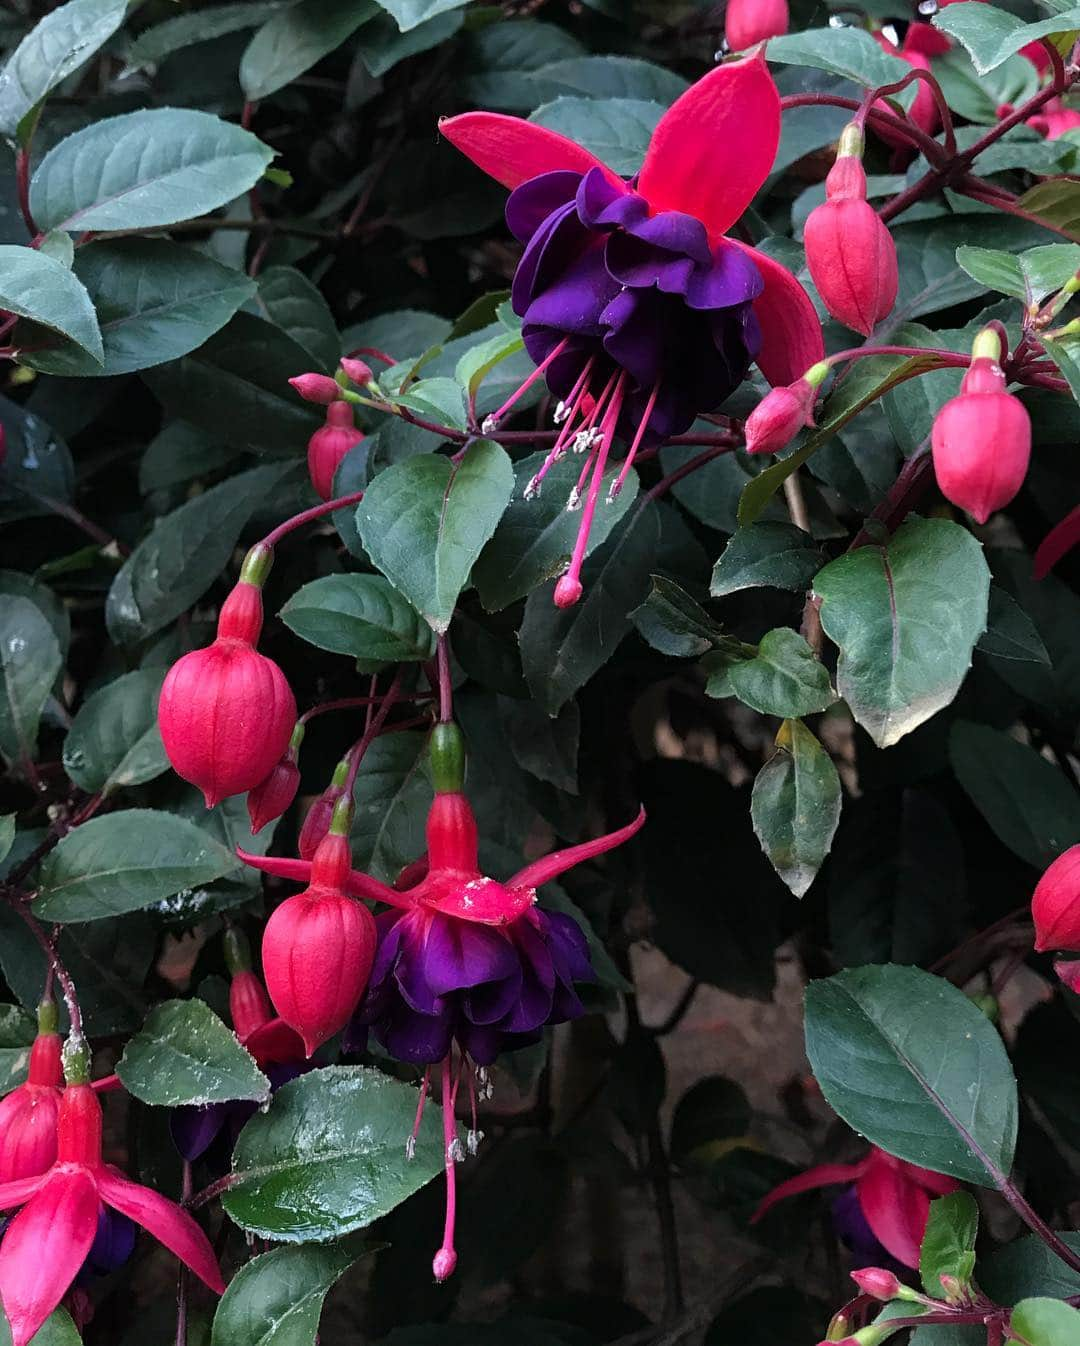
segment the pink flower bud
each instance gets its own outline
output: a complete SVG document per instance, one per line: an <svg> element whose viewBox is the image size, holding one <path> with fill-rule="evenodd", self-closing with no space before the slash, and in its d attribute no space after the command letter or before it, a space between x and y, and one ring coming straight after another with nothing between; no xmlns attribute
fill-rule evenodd
<svg viewBox="0 0 1080 1346"><path fill-rule="evenodd" d="M373 381L374 377L370 366L364 361L347 357L340 360L340 365L352 383L358 386L365 387Z"/></svg>
<svg viewBox="0 0 1080 1346"><path fill-rule="evenodd" d="M826 201L811 212L803 229L806 258L811 277L829 313L850 328L867 336L894 306L898 287L897 253L889 231L866 200L866 177L860 159L854 154L840 154L826 180Z"/></svg>
<svg viewBox="0 0 1080 1346"><path fill-rule="evenodd" d="M311 861L322 841L328 833L335 806L345 796L345 784L349 768L349 760L345 758L337 764L331 782L309 808L300 830L298 841L298 851L302 860Z"/></svg>
<svg viewBox="0 0 1080 1346"><path fill-rule="evenodd" d="M242 1042L254 1032L269 1022L272 1017L270 1003L266 990L256 973L250 970L241 970L233 975L230 986L229 999L230 1014L234 1031Z"/></svg>
<svg viewBox="0 0 1080 1346"><path fill-rule="evenodd" d="M773 388L757 406L747 420L744 428L747 451L751 453L776 453L787 445L803 426L813 426L813 409L818 390L804 378L788 386Z"/></svg>
<svg viewBox="0 0 1080 1346"><path fill-rule="evenodd" d="M1080 960L1074 959L1057 959L1054 964L1054 971L1063 985L1076 994L1080 994Z"/></svg>
<svg viewBox="0 0 1080 1346"><path fill-rule="evenodd" d="M1005 376L995 360L984 357L974 359L962 383L960 394L943 405L934 420L931 439L935 472L940 489L948 500L971 513L980 524L1014 498L1025 480L1031 453L1031 426L1029 414L1019 399L1007 392Z"/></svg>
<svg viewBox="0 0 1080 1346"><path fill-rule="evenodd" d="M282 816L294 800L300 783L300 773L293 753L289 750L275 765L267 776L248 792L247 802L253 836L269 823Z"/></svg>
<svg viewBox="0 0 1080 1346"><path fill-rule="evenodd" d="M1064 851L1046 870L1037 884L1032 901L1032 916L1035 926L1035 949L1040 952L1052 949L1080 951L1080 843Z"/></svg>
<svg viewBox="0 0 1080 1346"><path fill-rule="evenodd" d="M308 460L309 474L313 487L323 500L329 500L332 496L334 476L341 462L352 448L365 438L355 427L352 408L348 402L338 400L331 402L327 408L325 424L312 434L308 447Z"/></svg>
<svg viewBox="0 0 1080 1346"><path fill-rule="evenodd" d="M290 384L304 400L318 404L329 405L341 398L342 389L332 377L312 372L289 379Z"/></svg>
<svg viewBox="0 0 1080 1346"><path fill-rule="evenodd" d="M574 606L579 600L584 589L581 581L568 574L563 576L556 585L554 593L554 604L561 609L565 609Z"/></svg>
<svg viewBox="0 0 1080 1346"><path fill-rule="evenodd" d="M850 1272L852 1279L863 1293L883 1302L888 1302L898 1297L904 1288L896 1275L884 1268L870 1267Z"/></svg>
<svg viewBox="0 0 1080 1346"><path fill-rule="evenodd" d="M270 773L286 751L296 720L296 703L281 668L254 648L262 622L261 592L256 585L240 581L226 601L219 618L217 639L208 647L185 655L173 665L166 677L159 700L158 719L165 750L176 773L202 790L209 809L222 799L258 786Z"/></svg>
<svg viewBox="0 0 1080 1346"><path fill-rule="evenodd" d="M728 0L725 16L725 37L730 51L743 51L769 38L786 34L789 26L789 10L787 0Z"/></svg>
<svg viewBox="0 0 1080 1346"><path fill-rule="evenodd" d="M39 1033L32 1046L27 1081L0 1100L0 1184L33 1177L46 1172L56 1160L58 1114L63 1081L61 1062L61 1040L58 1033Z"/></svg>
<svg viewBox="0 0 1080 1346"><path fill-rule="evenodd" d="M345 895L342 889L351 865L347 839L332 832L323 839L312 862L311 884L305 891L285 900L273 913L263 934L262 955L267 987L280 1017L301 1036L308 1056L347 1023L365 989L375 953L376 929L372 916L363 904Z"/></svg>

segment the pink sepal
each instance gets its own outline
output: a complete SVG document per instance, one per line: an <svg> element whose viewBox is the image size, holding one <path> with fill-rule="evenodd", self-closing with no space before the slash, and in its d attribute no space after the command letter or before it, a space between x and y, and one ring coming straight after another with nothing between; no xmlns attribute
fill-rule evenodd
<svg viewBox="0 0 1080 1346"><path fill-rule="evenodd" d="M752 1215L750 1223L756 1223L779 1202L823 1187L855 1182L861 1177L867 1166L868 1161L864 1160L856 1164L826 1164L816 1166L781 1183L764 1197Z"/></svg>
<svg viewBox="0 0 1080 1346"><path fill-rule="evenodd" d="M507 887L516 888L536 889L577 865L618 846L635 835L646 822L646 811L641 807L636 818L623 828L581 844L554 852L529 864L508 881Z"/></svg>
<svg viewBox="0 0 1080 1346"><path fill-rule="evenodd" d="M175 1255L215 1293L224 1293L225 1285L217 1260L208 1238L192 1216L175 1203L155 1192L126 1178L116 1169L106 1165L97 1172L97 1184L102 1200L143 1227Z"/></svg>
<svg viewBox="0 0 1080 1346"><path fill-rule="evenodd" d="M469 112L454 117L441 119L439 132L484 172L503 185L512 189L528 179L551 171L568 170L584 174L598 166L613 183L623 186L621 179L586 149L563 135L517 117L492 112Z"/></svg>

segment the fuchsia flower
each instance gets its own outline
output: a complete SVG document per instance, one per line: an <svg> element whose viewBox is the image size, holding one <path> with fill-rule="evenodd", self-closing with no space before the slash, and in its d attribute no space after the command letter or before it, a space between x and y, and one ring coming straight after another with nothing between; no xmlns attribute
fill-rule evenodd
<svg viewBox="0 0 1080 1346"><path fill-rule="evenodd" d="M68 1291L95 1242L103 1209L109 1207L143 1226L178 1257L217 1294L224 1292L224 1283L210 1241L192 1217L173 1202L132 1181L102 1160L102 1108L90 1084L82 1082L67 1085L59 1102L57 1160L44 1174L0 1184L0 1211L23 1207L9 1225L0 1244L0 1297L11 1328L12 1346L25 1346Z"/></svg>
<svg viewBox="0 0 1080 1346"><path fill-rule="evenodd" d="M1080 953L1080 843L1067 849L1053 861L1040 878L1032 898L1032 916L1035 926L1035 951L1062 950Z"/></svg>
<svg viewBox="0 0 1080 1346"><path fill-rule="evenodd" d="M57 1150L57 1122L63 1083L61 1060L61 1040L56 1030L56 1005L46 1001L39 1009L39 1030L31 1049L27 1080L0 1101L0 1184L37 1176L49 1169L55 1161ZM43 1014L51 1017L51 1027L42 1027Z"/></svg>
<svg viewBox="0 0 1080 1346"><path fill-rule="evenodd" d="M525 248L512 286L512 308L523 319L523 340L538 369L485 423L490 432L541 373L560 402L554 417L561 428L556 443L525 494L535 496L549 467L572 447L587 457L570 506L585 498L581 527L559 602L575 602L602 479L615 437L628 443L623 467L608 496L617 494L640 447L688 429L698 415L721 404L756 361L770 383L788 385L823 356L820 325L806 292L788 271L767 256L725 235L750 204L772 167L780 136L780 99L760 51L751 58L717 66L682 95L659 121L639 173L626 181L582 146L534 123L496 113L472 112L441 121L440 131L474 163L512 191L507 204L507 225Z"/></svg>
<svg viewBox="0 0 1080 1346"><path fill-rule="evenodd" d="M815 1167L780 1184L764 1198L753 1215L752 1222L758 1221L778 1202L809 1191L837 1184L853 1184L859 1206L876 1239L899 1262L910 1268L918 1268L920 1249L928 1218L931 1199L956 1191L960 1185L954 1179L900 1160L872 1146L866 1157L856 1164L828 1164Z"/></svg>

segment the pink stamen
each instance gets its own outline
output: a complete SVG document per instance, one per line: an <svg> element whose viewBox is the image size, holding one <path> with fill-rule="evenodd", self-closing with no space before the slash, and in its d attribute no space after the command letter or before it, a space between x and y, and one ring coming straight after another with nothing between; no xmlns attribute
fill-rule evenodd
<svg viewBox="0 0 1080 1346"><path fill-rule="evenodd" d="M543 463L526 488L526 498L531 498L536 494L548 471L564 454L571 439L578 433L580 426L575 424L579 412L589 397L586 382L595 357L591 357L573 389L567 403L569 407L563 427L556 441Z"/></svg>
<svg viewBox="0 0 1080 1346"><path fill-rule="evenodd" d="M500 408L486 417L482 423L481 430L485 434L495 430L501 420L509 410L544 373L551 364L566 347L570 338L566 336L534 370Z"/></svg>
<svg viewBox="0 0 1080 1346"><path fill-rule="evenodd" d="M424 1076L421 1083L420 1092L412 1132L410 1137L406 1143L406 1156L410 1161L414 1158L416 1145L422 1121L430 1085L431 1065L425 1068Z"/></svg>
<svg viewBox="0 0 1080 1346"><path fill-rule="evenodd" d="M456 1141L453 1096L451 1081L452 1069L452 1050L442 1062L442 1098L445 1162L446 1200L446 1212L442 1245L434 1257L432 1267L436 1281L442 1282L452 1275L457 1263L457 1256L454 1246L454 1237L456 1214L456 1162L455 1155Z"/></svg>
<svg viewBox="0 0 1080 1346"><path fill-rule="evenodd" d="M631 445L625 457L623 465L617 478L610 489L608 495L609 502L614 500L620 492L632 466L642 439L647 428L658 396L661 381L657 380L653 387Z"/></svg>
<svg viewBox="0 0 1080 1346"><path fill-rule="evenodd" d="M572 607L579 599L583 590L580 577L607 459L622 405L625 372L619 372L601 426L601 438L579 530L569 568L556 585L554 600L558 608ZM601 400L607 399L607 388Z"/></svg>

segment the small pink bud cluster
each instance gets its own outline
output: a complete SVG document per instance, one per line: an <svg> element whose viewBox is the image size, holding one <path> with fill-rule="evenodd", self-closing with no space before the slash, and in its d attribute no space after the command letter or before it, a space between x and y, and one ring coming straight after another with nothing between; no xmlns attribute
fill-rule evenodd
<svg viewBox="0 0 1080 1346"><path fill-rule="evenodd" d="M858 127L851 123L841 137L837 158L826 180L826 201L811 212L803 231L808 269L820 296L830 314L850 328L868 337L876 326L893 308L898 290L898 266L895 246L888 230L868 202L866 177L861 160L863 137Z"/></svg>
<svg viewBox="0 0 1080 1346"><path fill-rule="evenodd" d="M747 419L744 429L746 450L751 453L776 453L785 447L804 426L814 426L813 410L818 390L829 371L829 361L822 361L815 365L800 379L789 386L773 388L762 400Z"/></svg>
<svg viewBox="0 0 1080 1346"><path fill-rule="evenodd" d="M991 514L1011 502L1023 484L1030 460L1032 431L1029 413L1017 397L1007 392L1007 380L1001 366L1001 342L993 328L985 328L974 340L971 365L963 378L960 394L945 404L935 417L931 438L935 472L940 489L948 500L971 513L981 525Z"/></svg>
<svg viewBox="0 0 1080 1346"><path fill-rule="evenodd" d="M356 427L352 407L346 396L345 381L367 388L373 381L373 374L369 366L363 361L345 357L340 361L340 368L345 377L343 381L313 371L288 380L299 395L306 400L327 407L325 424L314 432L308 443L308 464L310 480L318 495L324 500L332 499L334 477L338 468L351 449L363 440L364 436Z"/></svg>

